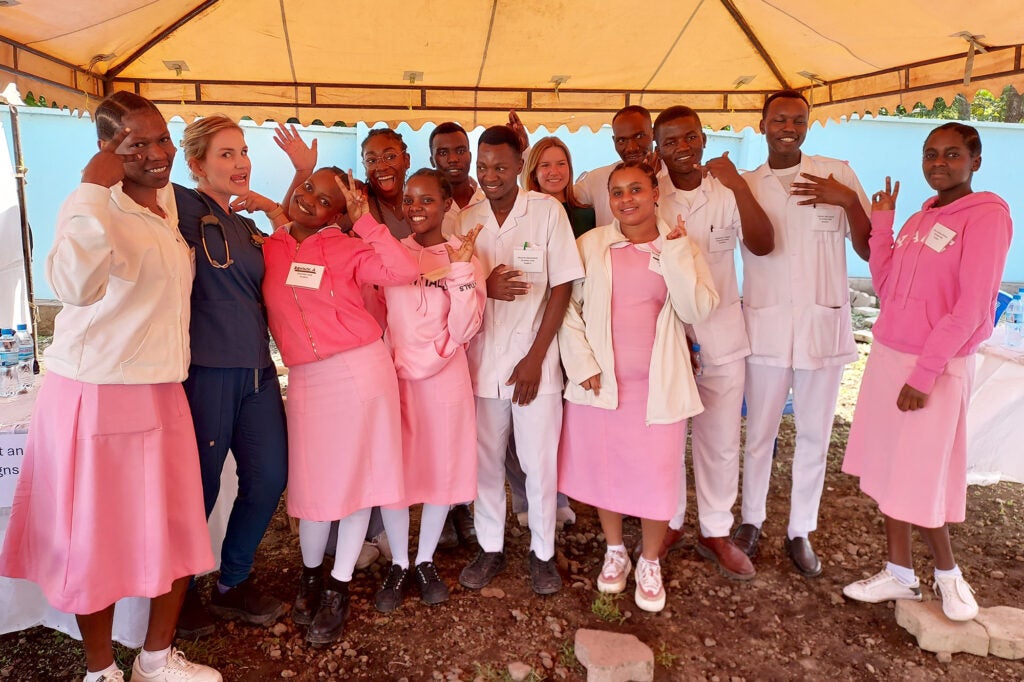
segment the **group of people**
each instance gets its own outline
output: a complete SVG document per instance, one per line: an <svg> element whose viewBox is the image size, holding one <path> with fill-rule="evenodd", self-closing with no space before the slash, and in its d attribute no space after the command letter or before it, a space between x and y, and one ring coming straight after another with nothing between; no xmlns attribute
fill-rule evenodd
<svg viewBox="0 0 1024 682"><path fill-rule="evenodd" d="M251 574L256 550L286 486L288 513L297 519L303 567L291 615L314 645L338 641L349 613L349 585L377 509L391 549L390 564L374 602L378 611L394 611L414 586L428 605L449 597L433 558L448 522L480 546L458 579L467 590L484 588L505 568L506 478L530 532L529 569L532 589L543 596L562 588L555 560L556 526L573 518L568 498L596 507L607 546L596 587L619 594L633 576L637 606L656 613L666 604L660 564L680 542L686 502L685 449L690 434L697 505L697 551L732 580L753 579L781 414L791 392L797 431L785 548L797 571L810 578L823 570L812 545L842 367L856 358L847 285L846 238L869 264L882 306L843 465L885 515L889 561L880 573L843 589L848 598L868 602L922 598L911 555L911 528L918 526L934 555L936 590L950 619L971 620L979 608L953 557L946 524L965 519L965 422L974 351L986 336L1013 228L1005 201L970 187L981 162L981 142L974 128L954 122L931 131L924 144L922 171L936 195L895 234L893 228L898 181L868 199L846 163L801 152L811 112L800 93L782 90L766 99L760 125L768 146L767 163L742 176L727 156L704 159L706 137L697 111L678 105L652 117L642 106L625 107L611 121L618 162L583 174L574 185L570 150L554 136L530 144L518 117L482 132L475 151L461 126L443 122L430 135L431 166L410 174L407 145L394 129L373 129L361 147L366 183L332 166L317 166L317 148L283 125L275 138L296 172L280 203L249 190L251 167L242 129L227 117L211 116L187 125L181 145L195 188L169 183L175 149L160 111L143 97L120 91L95 111L99 149L60 212L46 274L61 302L0 566L0 574L37 581L52 606L77 615L86 654L86 682L123 679L110 650L113 603L123 596L152 597L148 631L132 680L222 679L172 646L176 628L194 636L213 630L211 615L265 625L280 617L286 606L258 588ZM214 567L206 525L229 449L236 459L240 491L229 516L217 580L204 604L192 577ZM290 372L286 410L269 350L268 328ZM642 541L633 554L624 545L622 523L626 514L641 519ZM416 556L410 561L410 505L422 504ZM276 229L265 236L243 212L263 211ZM742 462L741 523L733 529ZM744 396L747 416L745 450L739 444ZM742 298L733 255L742 254Z"/></svg>

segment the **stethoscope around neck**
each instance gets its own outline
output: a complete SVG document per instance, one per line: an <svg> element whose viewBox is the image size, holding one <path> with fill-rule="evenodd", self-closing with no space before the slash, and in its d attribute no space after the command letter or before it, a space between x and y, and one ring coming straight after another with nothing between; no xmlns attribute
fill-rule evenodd
<svg viewBox="0 0 1024 682"><path fill-rule="evenodd" d="M204 204L208 210L208 214L200 217L200 237L205 255L211 266L217 269L228 269L234 262L230 254L230 248L223 225L214 212L214 208L203 193L194 189L194 193ZM224 243L225 253L225 262L219 262L212 257L207 246L206 228L218 228ZM246 221L241 221L249 235L249 242L256 248L261 249L264 241L264 236L261 232Z"/></svg>

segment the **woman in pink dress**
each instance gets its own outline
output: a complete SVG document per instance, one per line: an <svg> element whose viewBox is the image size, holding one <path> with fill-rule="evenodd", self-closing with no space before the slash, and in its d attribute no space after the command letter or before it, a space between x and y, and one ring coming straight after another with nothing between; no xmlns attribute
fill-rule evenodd
<svg viewBox="0 0 1024 682"><path fill-rule="evenodd" d="M386 341L393 353L401 403L405 498L402 506L381 509L393 556L386 580L374 599L377 610L391 612L399 606L411 581L416 581L423 602L433 605L447 600L448 588L438 575L432 560L451 504L476 497L476 428L474 400L465 347L481 326L486 296L485 277L473 251L479 226L462 239L442 235L443 218L453 199L450 181L439 171L423 169L413 174L405 185L403 201L405 218L414 233L401 242L419 265L420 276L406 285L384 288L387 311ZM414 571L409 571L409 504L423 503Z"/></svg>
<svg viewBox="0 0 1024 682"><path fill-rule="evenodd" d="M349 609L349 584L362 545L373 505L394 505L405 499L402 478L394 475L402 466L398 386L392 359L381 339L382 329L365 307L361 290L368 285L389 286L411 282L417 275L416 263L396 239L368 214L366 198L348 174L347 187L336 168L321 168L295 187L286 210L291 222L277 229L263 244L266 272L262 286L270 330L290 371L287 405L289 463L287 513L299 519L303 569L292 618L298 623L310 623L306 640L315 645L329 644L341 637ZM334 564L325 585L321 568L333 520L340 522ZM359 239L343 233L336 222L346 212Z"/></svg>
<svg viewBox="0 0 1024 682"><path fill-rule="evenodd" d="M35 406L25 460L0 561L0 575L37 582L52 607L76 615L86 653L86 682L124 680L111 648L114 603L124 596L151 597L149 623L143 648L133 664L132 680L222 680L217 670L189 662L172 645L176 623L190 577L214 566L203 508L203 495L195 436L182 384L189 365L189 322L192 269L189 247L178 231L174 196L169 180L175 151L164 118L152 102L131 93L121 91L104 100L94 112L100 148L82 172L82 182L60 208L55 240L46 262L47 279L64 306L56 318L53 344L46 351L47 372Z"/></svg>
<svg viewBox="0 0 1024 682"><path fill-rule="evenodd" d="M935 563L933 590L940 594L945 615L952 620L972 620L979 606L954 559L947 525L964 521L966 508L966 420L976 349L991 334L993 309L1012 235L1012 224L1007 204L994 193L972 191L972 176L981 166L981 140L975 128L959 123L947 123L933 130L925 141L922 162L925 180L936 192L893 238L894 209L900 183L874 194L869 264L881 307L850 433L842 471L860 477L860 488L877 502L886 526L888 562L880 573L846 586L843 591L848 598L873 603L897 599L921 600L920 584L912 564L912 528L916 526L929 547Z"/></svg>
<svg viewBox="0 0 1024 682"><path fill-rule="evenodd" d="M597 508L608 546L598 584L599 591L617 594L625 589L631 563L623 543L622 515L641 517L643 552L637 563L635 601L642 610L660 611L666 602L657 554L669 521L675 512L685 449L686 419L702 410L691 368L684 324L703 321L719 302L707 264L695 244L687 236L682 220L672 229L656 216L657 177L646 163L630 162L618 165L609 178L610 202L615 222L592 230L576 240L587 275L574 284L571 302L558 338L568 382L559 457L559 491Z"/></svg>

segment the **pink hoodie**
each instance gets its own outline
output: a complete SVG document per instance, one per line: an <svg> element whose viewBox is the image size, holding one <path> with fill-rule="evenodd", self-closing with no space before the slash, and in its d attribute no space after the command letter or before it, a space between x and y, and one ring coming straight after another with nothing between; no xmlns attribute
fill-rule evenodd
<svg viewBox="0 0 1024 682"><path fill-rule="evenodd" d="M270 329L286 365L291 366L321 360L346 350L368 344L381 337L381 327L367 311L361 289L366 285L385 286L408 283L418 275L417 264L402 245L392 237L386 226L378 224L368 213L355 222L354 229L363 239L348 236L335 226L329 226L299 243L291 236L286 226L279 228L263 245L266 273L262 286ZM286 281L293 262L326 266L318 290L289 286Z"/></svg>
<svg viewBox="0 0 1024 682"><path fill-rule="evenodd" d="M471 263L451 263L444 244L431 247L421 247L412 235L401 241L418 262L421 275L406 286L387 287L384 292L387 308L387 326L386 340L392 349L398 378L406 380L418 380L436 375L455 358L460 356L465 364L465 346L480 329L486 298L486 279L479 261L474 257ZM454 249L460 248L461 240L453 236L447 242ZM434 274L428 279L423 276Z"/></svg>
<svg viewBox="0 0 1024 682"><path fill-rule="evenodd" d="M969 355L991 334L994 305L1012 236L1012 223L1007 205L1001 198L991 192L975 192L942 207L933 208L936 198L931 198L906 223L894 241L893 234L894 211L873 211L869 264L874 286L880 298L881 314L872 330L878 341L898 351L918 355L917 365L905 383L927 395L951 358ZM944 226L953 233L947 242L935 238ZM927 243L931 234L932 246Z"/></svg>

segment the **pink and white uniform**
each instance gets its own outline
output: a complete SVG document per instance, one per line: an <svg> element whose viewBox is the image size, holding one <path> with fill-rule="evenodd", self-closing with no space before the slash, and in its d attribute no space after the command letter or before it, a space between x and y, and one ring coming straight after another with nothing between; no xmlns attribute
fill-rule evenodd
<svg viewBox="0 0 1024 682"><path fill-rule="evenodd" d="M897 237L893 237L894 211L877 211L872 214L870 267L874 286L880 297L881 314L873 329L875 340L865 370L842 470L859 477L861 489L878 502L880 510L889 517L930 528L964 520L966 507L966 416L973 375L972 353L992 332L992 313L1012 235L1012 224L1006 203L994 193L971 193L943 207L934 207L934 197L907 221ZM929 396L924 409L900 412L896 401L905 383Z"/></svg>
<svg viewBox="0 0 1024 682"><path fill-rule="evenodd" d="M420 503L444 505L472 499L476 494L476 426L473 391L465 347L481 327L486 297L485 276L476 257L469 263L450 261L444 244L424 248L410 235L401 242L417 262L420 274L411 284L384 288L388 324L385 341L391 349L398 378L401 405L405 492L405 505ZM451 237L447 243L457 250L462 240Z"/></svg>

